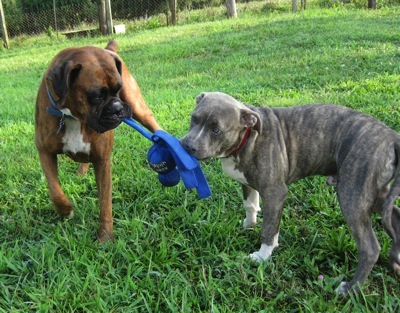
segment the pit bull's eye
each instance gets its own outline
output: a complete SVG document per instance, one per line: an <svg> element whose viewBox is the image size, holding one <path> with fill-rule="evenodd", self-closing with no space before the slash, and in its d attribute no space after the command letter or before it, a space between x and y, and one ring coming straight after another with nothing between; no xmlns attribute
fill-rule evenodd
<svg viewBox="0 0 400 313"><path fill-rule="evenodd" d="M214 127L212 131L213 131L213 133L217 134L221 133L221 131L218 127Z"/></svg>
<svg viewBox="0 0 400 313"><path fill-rule="evenodd" d="M192 125L194 125L198 124L199 120L200 119L195 116L192 116L191 121Z"/></svg>

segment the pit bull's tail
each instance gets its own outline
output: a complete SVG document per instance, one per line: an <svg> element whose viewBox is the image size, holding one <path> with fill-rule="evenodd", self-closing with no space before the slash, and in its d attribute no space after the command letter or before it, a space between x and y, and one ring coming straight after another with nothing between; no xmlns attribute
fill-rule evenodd
<svg viewBox="0 0 400 313"><path fill-rule="evenodd" d="M387 231L392 238L396 241L398 236L396 234L399 230L396 231L393 227L392 219L393 209L398 210L395 206L395 200L399 197L400 193L400 141L397 141L394 147L397 161L397 165L392 183L392 184L384 202L383 207L382 216L384 225Z"/></svg>

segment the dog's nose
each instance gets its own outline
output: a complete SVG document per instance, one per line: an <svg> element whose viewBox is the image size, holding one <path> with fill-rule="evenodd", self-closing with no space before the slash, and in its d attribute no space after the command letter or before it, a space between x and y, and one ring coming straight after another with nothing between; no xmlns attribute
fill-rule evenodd
<svg viewBox="0 0 400 313"><path fill-rule="evenodd" d="M191 154L193 154L198 150L194 147L188 142L186 141L181 141L182 145L187 152Z"/></svg>
<svg viewBox="0 0 400 313"><path fill-rule="evenodd" d="M122 101L114 101L111 106L111 113L117 114L123 110L124 108L121 102Z"/></svg>

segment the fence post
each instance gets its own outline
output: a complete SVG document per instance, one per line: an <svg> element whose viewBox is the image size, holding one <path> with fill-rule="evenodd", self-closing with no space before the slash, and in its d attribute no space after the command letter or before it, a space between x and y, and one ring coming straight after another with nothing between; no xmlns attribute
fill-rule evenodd
<svg viewBox="0 0 400 313"><path fill-rule="evenodd" d="M226 0L227 13L228 17L229 18L233 17L237 17L237 13L236 4L235 0Z"/></svg>
<svg viewBox="0 0 400 313"><path fill-rule="evenodd" d="M102 35L107 35L107 31L106 14L106 9L105 0L102 0L98 2L98 9L99 25L100 31Z"/></svg>
<svg viewBox="0 0 400 313"><path fill-rule="evenodd" d="M177 6L177 0L169 0L169 8L171 12L171 23L172 25L176 25L177 20L176 16Z"/></svg>
<svg viewBox="0 0 400 313"><path fill-rule="evenodd" d="M112 17L111 6L111 2L110 0L106 0L105 2L106 6L105 5L106 12L106 16L107 30L107 34L109 35L113 34L113 26Z"/></svg>
<svg viewBox="0 0 400 313"><path fill-rule="evenodd" d="M59 38L58 31L57 19L56 6L56 0L53 0L53 6L54 22L55 27L54 31L56 32L57 38L57 39Z"/></svg>
<svg viewBox="0 0 400 313"><path fill-rule="evenodd" d="M293 13L297 11L297 0L292 0L292 11Z"/></svg>
<svg viewBox="0 0 400 313"><path fill-rule="evenodd" d="M9 49L9 43L8 34L6 26L6 24L3 7L2 2L1 0L0 1L0 20L2 33L2 37L4 42L4 46L8 49Z"/></svg>

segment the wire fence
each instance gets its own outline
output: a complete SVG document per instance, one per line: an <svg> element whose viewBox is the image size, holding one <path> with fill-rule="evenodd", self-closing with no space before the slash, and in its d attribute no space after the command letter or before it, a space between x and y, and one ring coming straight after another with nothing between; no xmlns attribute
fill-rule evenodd
<svg viewBox="0 0 400 313"><path fill-rule="evenodd" d="M84 4L78 4L67 6L60 6L53 9L48 9L37 12L26 13L16 12L7 12L5 9L5 16L8 33L10 37L13 37L21 35L33 35L56 29L61 30L68 30L75 29L84 25L90 25L90 26L98 24L98 20L97 5L93 3L88 3Z"/></svg>
<svg viewBox="0 0 400 313"><path fill-rule="evenodd" d="M99 29L98 0L48 0L44 1L38 0L3 0L4 12L7 30L9 37L15 37L23 35L36 35L44 33L51 35L55 32L65 33L80 30ZM153 26L156 27L168 25L169 21L168 4L170 0L111 0L112 17L115 24L120 22L135 21L139 21L139 26L142 21L154 23L149 23L149 27ZM184 19L188 14L194 10L215 7L220 7L224 5L226 0L177 0L179 18ZM307 4L314 3L321 7L331 7L348 3L360 7L366 7L368 0L307 0ZM285 3L289 7L293 0L257 0L268 5ZM400 0L380 0L380 6L392 5L396 5L400 4ZM306 0L296 0L299 4L304 10ZM253 0L236 0L237 3L246 3ZM158 19L151 19L156 16Z"/></svg>
<svg viewBox="0 0 400 313"><path fill-rule="evenodd" d="M47 4L47 8L41 8L34 12L25 13L26 8L13 5L5 6L4 10L7 29L9 37L14 37L22 35L35 35L47 32L63 32L81 29L98 28L99 25L98 8L96 1L87 1L83 3L68 5L61 4L56 0L53 7ZM167 14L168 0L112 0L111 4L113 20L116 21L148 19L154 15L163 14ZM206 0L194 1L184 0L178 2L179 7L183 9L200 8L222 4L221 0Z"/></svg>

